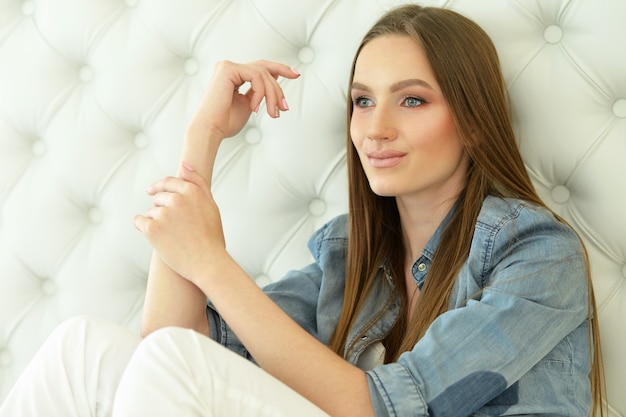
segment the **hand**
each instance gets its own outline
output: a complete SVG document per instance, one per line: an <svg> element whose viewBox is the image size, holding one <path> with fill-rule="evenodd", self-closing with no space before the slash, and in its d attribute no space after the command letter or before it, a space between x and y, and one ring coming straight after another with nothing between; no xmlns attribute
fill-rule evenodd
<svg viewBox="0 0 626 417"><path fill-rule="evenodd" d="M153 205L145 215L137 215L134 219L134 226L145 235L163 262L180 275L198 286L198 280L210 273L210 268L219 265L220 261L229 257L225 249L225 243L219 211L210 191L209 183L190 166L182 162L181 177L167 177L147 187L147 193L153 197Z"/></svg>
<svg viewBox="0 0 626 417"><path fill-rule="evenodd" d="M211 138L216 137L220 140L233 136L241 130L249 118L252 111L258 111L263 98L265 98L267 111L270 116L274 118L279 117L281 111L285 111L289 108L283 92L277 80L279 76L291 79L298 78L300 74L285 65L268 61L258 61L248 64L238 64L228 61L217 63L211 80L199 107L188 129L188 135ZM245 83L250 83L250 88L243 94L238 91Z"/></svg>

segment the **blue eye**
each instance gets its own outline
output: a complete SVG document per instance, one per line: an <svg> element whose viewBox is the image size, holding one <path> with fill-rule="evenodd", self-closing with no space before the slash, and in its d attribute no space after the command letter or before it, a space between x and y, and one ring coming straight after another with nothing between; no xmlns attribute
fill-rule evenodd
<svg viewBox="0 0 626 417"><path fill-rule="evenodd" d="M403 105L410 108L420 107L419 106L425 103L425 100L415 97L410 96L403 99Z"/></svg>
<svg viewBox="0 0 626 417"><path fill-rule="evenodd" d="M365 97L358 97L353 100L353 102L354 106L362 108L364 108L372 106L373 104L372 100L369 99Z"/></svg>

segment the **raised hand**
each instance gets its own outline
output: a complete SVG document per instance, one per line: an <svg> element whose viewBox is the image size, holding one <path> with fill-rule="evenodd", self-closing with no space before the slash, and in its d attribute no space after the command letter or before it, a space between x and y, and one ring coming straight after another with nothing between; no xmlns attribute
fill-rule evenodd
<svg viewBox="0 0 626 417"><path fill-rule="evenodd" d="M187 136L198 137L215 138L220 141L225 138L233 136L241 130L250 116L251 112L259 110L262 100L265 99L267 112L273 118L279 117L281 111L285 111L289 108L282 89L277 81L279 77L294 79L299 77L299 73L282 64L268 61L258 61L247 64L239 64L228 61L224 61L216 64L214 73L199 107L188 129ZM239 91L245 84L249 87L245 92Z"/></svg>

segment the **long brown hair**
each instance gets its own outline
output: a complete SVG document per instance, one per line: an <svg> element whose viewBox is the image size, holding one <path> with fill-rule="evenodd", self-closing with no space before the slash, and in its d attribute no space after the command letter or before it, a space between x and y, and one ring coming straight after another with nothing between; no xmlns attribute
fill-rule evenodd
<svg viewBox="0 0 626 417"><path fill-rule="evenodd" d="M339 355L347 355L354 346L346 346L348 334L379 273L382 263L388 268L401 303L401 310L396 323L385 339L386 362L396 361L401 353L411 350L435 319L447 310L451 291L460 269L468 256L476 222L484 200L489 195L517 198L548 209L534 189L517 146L508 105L508 96L496 49L487 34L474 22L451 10L407 5L392 10L382 17L364 37L353 61L350 84L353 80L356 61L362 48L373 39L385 35L402 35L411 37L423 48L456 123L457 129L470 160L466 184L457 201L457 207L436 251L426 280L411 316L407 319L408 303L404 280L405 253L398 210L394 197L382 197L373 193L348 132L349 217L350 221L344 302L337 326L329 345ZM592 370L590 375L594 405L593 415L604 415L602 404L604 387L597 315L587 259L590 335L592 346ZM347 116L349 125L352 115L352 104L349 99ZM553 212L560 221L566 222Z"/></svg>

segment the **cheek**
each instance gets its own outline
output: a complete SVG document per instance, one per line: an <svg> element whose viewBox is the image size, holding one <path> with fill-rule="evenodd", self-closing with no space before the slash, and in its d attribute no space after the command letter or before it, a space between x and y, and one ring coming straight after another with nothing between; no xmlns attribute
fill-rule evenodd
<svg viewBox="0 0 626 417"><path fill-rule="evenodd" d="M349 131L351 140L353 144L359 151L360 145L363 141L362 136L362 130L360 127L360 123L353 116L350 121Z"/></svg>

